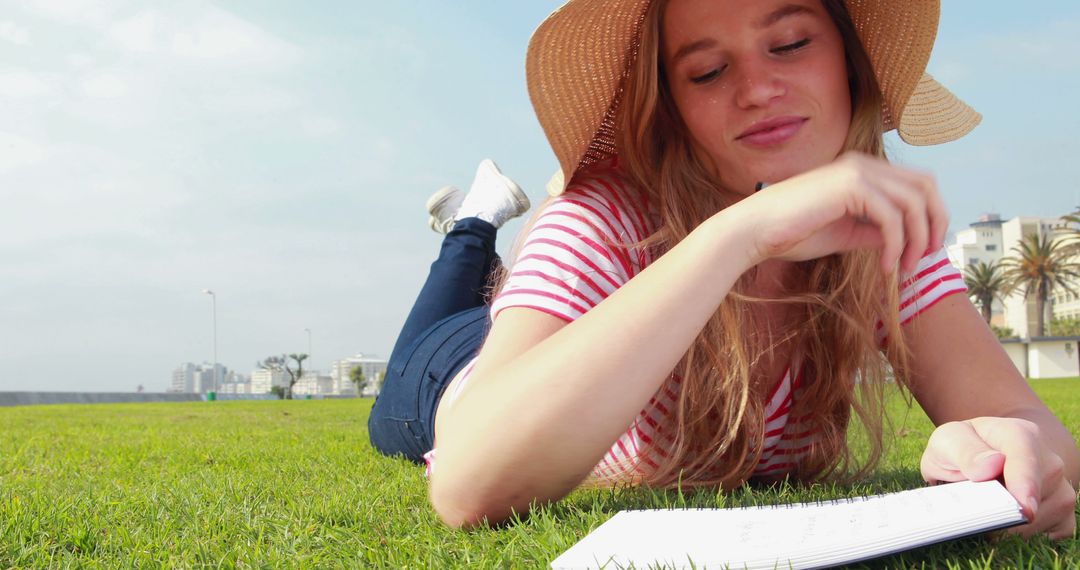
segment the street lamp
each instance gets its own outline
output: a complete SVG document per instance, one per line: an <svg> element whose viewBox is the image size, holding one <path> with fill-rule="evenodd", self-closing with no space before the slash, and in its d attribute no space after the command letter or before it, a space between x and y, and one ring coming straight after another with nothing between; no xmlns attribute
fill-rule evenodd
<svg viewBox="0 0 1080 570"><path fill-rule="evenodd" d="M311 338L312 332L310 328L306 328L303 330L307 333L308 343L308 357L311 358L312 349L312 345Z"/></svg>
<svg viewBox="0 0 1080 570"><path fill-rule="evenodd" d="M210 295L212 300L212 312L213 334L213 360L214 394L218 393L218 375L217 352L217 338L216 315L216 294L211 290L207 289L203 289L201 293Z"/></svg>

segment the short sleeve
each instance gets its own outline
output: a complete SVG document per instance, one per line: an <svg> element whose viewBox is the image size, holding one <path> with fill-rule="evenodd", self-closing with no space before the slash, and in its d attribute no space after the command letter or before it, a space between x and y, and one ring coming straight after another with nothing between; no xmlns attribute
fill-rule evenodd
<svg viewBox="0 0 1080 570"><path fill-rule="evenodd" d="M622 245L642 238L641 217L625 195L618 194L620 188L598 182L573 185L562 195L549 202L525 238L522 246L512 264L507 282L492 303L491 316L493 321L503 309L511 307L527 307L547 313L569 322L575 320L594 307L628 281L642 267L644 259Z"/></svg>
<svg viewBox="0 0 1080 570"><path fill-rule="evenodd" d="M921 259L913 273L902 273L899 294L899 318L901 325L905 324L944 298L957 293L966 293L967 289L961 273L948 260L945 249L943 248L934 252L930 252Z"/></svg>

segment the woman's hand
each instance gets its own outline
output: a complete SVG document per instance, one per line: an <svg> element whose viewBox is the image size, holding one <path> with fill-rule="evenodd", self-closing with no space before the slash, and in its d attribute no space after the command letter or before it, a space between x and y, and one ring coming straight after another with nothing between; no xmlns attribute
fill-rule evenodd
<svg viewBox="0 0 1080 570"><path fill-rule="evenodd" d="M903 271L912 271L927 250L937 250L943 246L948 224L947 212L932 176L894 165L862 153L848 152L831 163L775 184L742 200L734 206L745 212L754 225L750 256L757 262L771 259L803 261L850 250L869 248L881 249L881 267L884 273L891 272L899 259Z"/></svg>
<svg viewBox="0 0 1080 570"><path fill-rule="evenodd" d="M1075 508L1077 500L1076 491L1065 477L1062 459L1050 449L1041 437L1038 425L1030 421L1014 418L981 417L969 420L942 424L931 435L921 461L922 477L931 483L967 480L984 481L1003 476L1006 487L1021 505L1030 523L1008 530L1026 537L1044 532L1056 540L1073 537L1076 527Z"/></svg>

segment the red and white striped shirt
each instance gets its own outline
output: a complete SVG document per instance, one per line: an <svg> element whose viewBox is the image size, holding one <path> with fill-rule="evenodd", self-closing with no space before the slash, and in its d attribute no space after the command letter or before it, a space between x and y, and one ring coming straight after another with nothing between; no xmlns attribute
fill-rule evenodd
<svg viewBox="0 0 1080 570"><path fill-rule="evenodd" d="M529 307L572 323L653 262L652 252L635 248L612 247L603 242L626 243L643 239L655 230L659 222L647 199L623 180L615 157L597 164L575 177L566 192L548 204L524 242L503 290L491 303L492 322L501 310L511 307ZM680 379L672 373L592 471L592 478L614 482L633 479L656 465L667 453L671 437L664 428L677 402ZM797 464L815 434L801 427L798 419L788 417L793 398L799 391L803 366L794 362L776 383L767 402L763 452L754 473L758 476L782 475ZM904 324L946 296L966 291L960 273L948 263L944 249L925 255L913 274L902 277L900 306L901 320ZM460 379L444 396L450 405L460 395L476 362L475 358L463 368ZM424 455L429 476L435 463L435 448ZM884 340L884 331L879 325L879 340Z"/></svg>

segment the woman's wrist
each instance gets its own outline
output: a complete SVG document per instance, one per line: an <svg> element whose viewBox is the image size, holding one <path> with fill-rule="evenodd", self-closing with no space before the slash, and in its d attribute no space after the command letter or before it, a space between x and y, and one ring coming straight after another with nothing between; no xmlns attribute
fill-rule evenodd
<svg viewBox="0 0 1080 570"><path fill-rule="evenodd" d="M716 246L713 258L724 262L724 266L729 269L734 268L740 275L765 260L756 246L754 235L754 223L749 215L741 211L737 204L717 213L706 220L699 228L706 236L708 243Z"/></svg>

